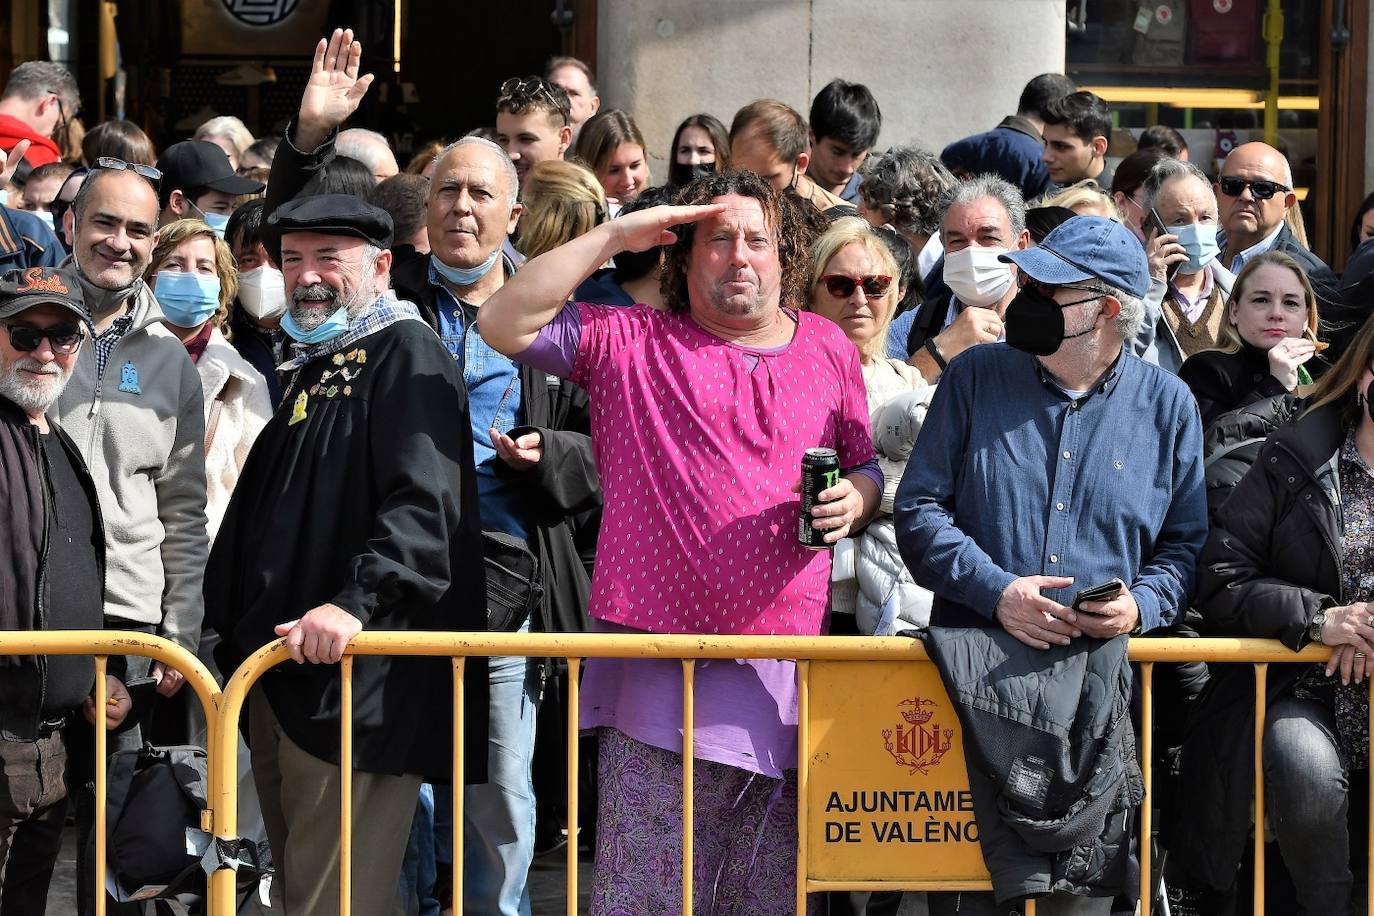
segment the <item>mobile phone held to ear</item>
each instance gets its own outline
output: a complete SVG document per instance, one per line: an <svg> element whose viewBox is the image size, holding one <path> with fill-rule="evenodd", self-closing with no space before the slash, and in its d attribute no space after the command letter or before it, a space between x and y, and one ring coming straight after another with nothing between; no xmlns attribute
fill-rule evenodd
<svg viewBox="0 0 1374 916"><path fill-rule="evenodd" d="M1083 611L1081 605L1086 602L1095 602L1104 601L1114 597L1124 588L1124 582L1119 578L1114 578L1106 582L1083 589L1077 592L1071 606L1074 611Z"/></svg>
<svg viewBox="0 0 1374 916"><path fill-rule="evenodd" d="M1147 213L1144 227L1147 235L1152 234L1158 236L1170 234L1169 230L1153 206ZM1178 262L1169 266L1167 270L1167 280L1171 283L1184 262Z"/></svg>

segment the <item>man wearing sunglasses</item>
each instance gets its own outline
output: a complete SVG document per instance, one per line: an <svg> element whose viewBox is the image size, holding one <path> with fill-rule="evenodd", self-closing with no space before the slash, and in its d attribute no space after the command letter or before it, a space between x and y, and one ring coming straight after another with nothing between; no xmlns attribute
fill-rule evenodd
<svg viewBox="0 0 1374 916"><path fill-rule="evenodd" d="M1262 142L1251 142L1236 147L1225 160L1216 187L1221 221L1225 236L1222 263L1237 276L1247 261L1262 253L1272 250L1290 254L1302 265L1321 297L1339 303L1338 282L1328 266L1299 243L1285 223L1285 215L1297 202L1290 164L1281 152Z"/></svg>
<svg viewBox="0 0 1374 916"><path fill-rule="evenodd" d="M1130 695L1122 635L1171 624L1186 604L1207 527L1200 416L1192 394L1178 378L1125 352L1122 344L1138 335L1150 282L1146 256L1134 234L1116 221L1086 216L1067 220L1036 246L1000 256L1019 270L1021 290L1006 309L1006 343L975 346L951 362L936 392L894 502L899 548L917 583L935 593L931 619L933 657L945 639L966 643L967 655L941 669L961 683L1003 683L980 667L999 653L1022 678L1019 696L1038 697L1050 708L1067 699L1052 674L1060 666L1082 670L1110 648L1109 672L1127 685L1097 707L1128 708ZM982 755L969 770L975 813L999 905L1042 894L1037 913L1109 914L1112 896L1124 889L1129 877L1130 809L1140 792L1126 788L1136 760L1125 739L1100 766L1124 774L1095 820L1063 832L1099 838L1092 868L1076 873L1069 868L1074 840L1034 846L1026 840L1044 814L1043 799L1018 797L1012 780L990 778L1001 766ZM1037 782L1044 760L1023 756L1028 744L1007 744L1012 769ZM965 731L966 748L990 730L1025 739L991 716ZM983 895L964 894L959 913L1002 913ZM1063 811L1092 783L1088 775L1063 787ZM1077 601L1075 593L1095 587L1100 600ZM1024 816L1024 834L1001 814Z"/></svg>
<svg viewBox="0 0 1374 916"><path fill-rule="evenodd" d="M61 142L66 133L67 123L79 111L79 93L75 79L69 71L59 64L48 61L29 61L21 64L12 71L0 96L0 151L8 152L21 140L28 140L31 144L25 156L26 162L35 167L61 160Z"/></svg>
<svg viewBox="0 0 1374 916"><path fill-rule="evenodd" d="M74 443L47 415L70 376L85 339L86 318L79 284L69 272L38 267L8 273L0 281L0 501L6 512L5 536L0 537L0 562L6 571L0 591L0 630L100 629L104 543L96 488ZM6 874L0 902L3 912L43 913L52 872L61 847L68 796L62 776L66 768L65 732L73 711L84 704L93 719L94 707L89 698L94 680L93 662L86 656L21 656L0 662L0 769L5 773L5 791L0 794L0 869ZM128 693L117 679L108 677L107 726L116 726L130 710Z"/></svg>

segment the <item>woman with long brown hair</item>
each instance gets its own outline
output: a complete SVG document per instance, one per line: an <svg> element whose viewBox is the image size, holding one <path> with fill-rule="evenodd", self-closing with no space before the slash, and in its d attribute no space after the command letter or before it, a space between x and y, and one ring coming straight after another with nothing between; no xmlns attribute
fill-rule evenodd
<svg viewBox="0 0 1374 916"><path fill-rule="evenodd" d="M1297 418L1270 435L1254 464L1219 511L1202 556L1196 606L1202 613L1202 635L1278 639L1295 651L1315 642L1333 649L1326 663L1270 667L1263 745L1267 818L1297 891L1296 913L1347 914L1351 912L1349 793L1355 771L1368 769L1368 691L1362 683L1374 670L1374 554L1374 323L1366 323L1342 358L1319 382ZM1194 813L1182 845L1171 858L1186 864L1190 880L1223 891L1231 885L1251 828L1253 693L1251 673L1240 666L1216 666L1194 721L1205 722L1184 744L1181 807Z"/></svg>

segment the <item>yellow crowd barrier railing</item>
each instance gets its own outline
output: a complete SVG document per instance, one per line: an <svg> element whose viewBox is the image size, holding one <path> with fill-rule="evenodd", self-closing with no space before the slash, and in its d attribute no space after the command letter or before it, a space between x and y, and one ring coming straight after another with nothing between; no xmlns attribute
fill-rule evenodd
<svg viewBox="0 0 1374 916"><path fill-rule="evenodd" d="M462 786L464 663L466 657L518 656L566 658L569 665L567 914L576 916L578 893L578 683L582 660L595 657L681 659L683 675L683 780L682 912L692 915L694 671L697 660L755 658L797 660L799 707L797 914L805 913L806 894L835 890L978 891L991 888L985 873L941 874L889 879L817 874L814 866L824 857L812 854L813 778L825 773L831 758L825 740L838 750L850 710L842 708L827 720L818 710L826 699L813 692L813 679L827 683L826 665L833 663L922 663L932 669L921 642L905 638L556 634L506 634L422 632L368 632L353 638L342 663L341 760L351 760L352 657L368 655L440 656L453 658L453 750L455 786ZM1266 680L1270 663L1323 662L1330 651L1319 645L1295 653L1274 640L1161 638L1132 640L1129 656L1139 667L1144 709L1140 743L1147 791L1140 816L1141 900L1153 900L1151 881L1153 676L1155 663L1204 662L1254 664L1257 693L1255 733L1256 792L1255 823L1264 823L1262 748ZM209 784L215 836L232 840L237 828L235 733L249 691L264 672L290 658L282 640L264 647L243 663L224 686L217 718L213 718ZM896 742L912 741L910 754L892 754L913 772L932 769L930 758L947 752L963 761L952 713L942 722L955 737L937 727L933 751L929 733L896 730ZM343 768L340 804L340 914L349 914L352 870L349 767ZM234 916L234 872L221 869L210 878L210 916ZM463 791L453 792L453 901L461 913ZM1255 829L1254 913L1264 914L1263 828ZM929 697L917 697L906 721L925 725L926 707L939 705ZM951 833L976 847L976 839L956 827ZM1034 901L1029 901L1025 912L1035 914ZM1374 912L1374 885L1370 888L1370 905ZM1374 820L1371 816L1371 845L1374 849Z"/></svg>
<svg viewBox="0 0 1374 916"><path fill-rule="evenodd" d="M218 706L220 691L215 679L198 659L184 648L162 637L132 632L97 630L68 630L64 631L0 631L0 655L93 655L95 663L94 701L98 721L94 728L95 808L95 916L105 916L107 896L104 892L107 852L106 802L107 798L107 734L103 724L103 713L108 700L105 674L109 655L147 657L179 671L186 679L185 689L193 690L207 718L207 758L213 762L218 733ZM213 808L202 812L201 828L209 833L214 829Z"/></svg>
<svg viewBox="0 0 1374 916"><path fill-rule="evenodd" d="M980 861L970 869L967 855L943 873L940 855L908 855L901 861L935 863L936 872L875 879L830 852L812 828L824 821L815 799L825 786L859 778L844 754L853 734L869 726L856 720L872 712L879 723L892 712L853 684L868 669L892 696L906 696L912 685L899 682L906 672L918 672L917 689L926 695L902 701L904 719L882 739L900 766L929 776L947 753L955 765L941 769L941 793L965 779L954 716L932 719L945 697L929 681L933 669L920 642L903 638L551 634L417 633L372 632L354 637L340 666L342 760L352 759L352 658L362 655L442 656L453 659L453 782L463 782L465 658L498 656L563 657L569 665L567 913L578 913L578 684L582 660L595 657L680 659L683 677L683 913L692 914L694 673L697 660L755 658L797 660L799 709L797 913L805 913L806 894L835 890L976 891L990 887ZM0 631L0 655L94 655L96 709L105 708L107 658L112 655L145 656L180 670L203 708L208 728L209 807L202 814L202 828L223 840L237 837L237 731L247 693L265 671L290 658L281 640L265 646L244 663L220 691L211 673L188 651L160 637L117 631ZM1254 742L1256 826L1265 818L1262 752L1268 670L1271 664L1325 661L1330 650L1314 645L1297 654L1273 640L1160 638L1132 640L1129 657L1138 664L1143 706L1140 745L1147 793L1140 812L1141 898L1152 901L1153 685L1155 664L1194 661L1253 665L1256 689ZM95 728L97 888L103 888L106 863L106 732ZM341 770L340 914L350 914L351 858L351 770ZM209 877L210 916L234 916L235 872L221 868ZM453 900L461 912L463 792L453 792ZM1254 841L1254 913L1264 914L1264 830L1257 826ZM946 822L944 830L976 852L976 837ZM99 893L95 913L105 914L105 894ZM1370 819L1370 847L1374 850L1374 810ZM1374 913L1374 886L1370 886L1368 903ZM855 846L864 859L871 858L866 848Z"/></svg>

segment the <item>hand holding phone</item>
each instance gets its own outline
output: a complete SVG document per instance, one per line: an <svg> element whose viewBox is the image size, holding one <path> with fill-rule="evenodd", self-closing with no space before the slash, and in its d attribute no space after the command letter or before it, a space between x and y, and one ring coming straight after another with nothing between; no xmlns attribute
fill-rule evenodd
<svg viewBox="0 0 1374 916"><path fill-rule="evenodd" d="M1147 211L1143 227L1147 237L1146 247L1151 275L1159 277L1159 267L1164 266L1166 281L1172 282L1182 266L1187 260L1187 252L1177 241L1153 206ZM1172 241L1165 242L1161 240L1167 235Z"/></svg>
<svg viewBox="0 0 1374 916"><path fill-rule="evenodd" d="M1107 601L1117 596L1125 587L1124 582L1119 578L1114 578L1109 581L1080 590L1076 594L1071 605L1073 610L1088 613L1081 605L1085 603Z"/></svg>

